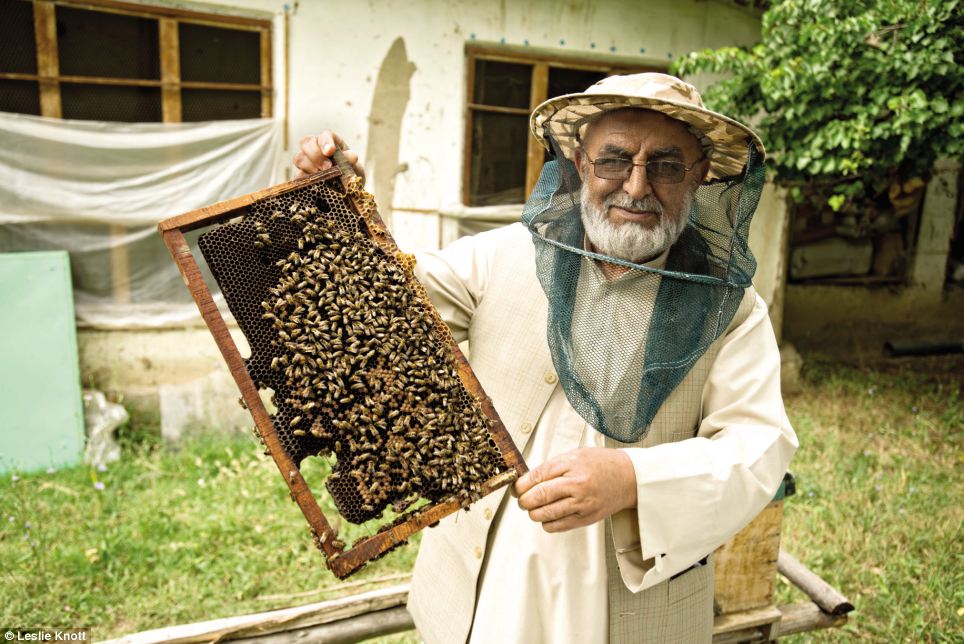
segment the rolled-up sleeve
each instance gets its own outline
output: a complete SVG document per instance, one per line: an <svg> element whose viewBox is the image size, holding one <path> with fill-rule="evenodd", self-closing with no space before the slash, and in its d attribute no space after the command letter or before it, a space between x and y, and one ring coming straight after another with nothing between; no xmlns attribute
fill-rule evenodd
<svg viewBox="0 0 964 644"><path fill-rule="evenodd" d="M799 443L785 412L780 389L780 356L764 301L758 296L747 318L723 337L721 348L714 361L702 392L702 418L696 438L645 448L626 448L636 472L638 508L618 513L612 517L614 547L624 583L634 593L665 580L713 552L746 525L771 501Z"/></svg>

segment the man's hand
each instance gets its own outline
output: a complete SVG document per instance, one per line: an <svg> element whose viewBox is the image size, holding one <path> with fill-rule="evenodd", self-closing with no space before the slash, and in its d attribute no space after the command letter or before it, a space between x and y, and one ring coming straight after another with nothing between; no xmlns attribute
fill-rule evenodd
<svg viewBox="0 0 964 644"><path fill-rule="evenodd" d="M305 137L301 140L299 152L294 156L293 161L298 170L294 178L300 178L332 167L333 163L331 159L336 149L341 149L354 170L364 180L365 176L364 169L358 158L358 154L349 150L347 145L342 138L333 132L326 130L318 135Z"/></svg>
<svg viewBox="0 0 964 644"><path fill-rule="evenodd" d="M531 519L542 524L546 532L559 532L590 525L622 510L637 507L635 470L628 455L617 449L595 448L580 448L552 458L517 480L512 489L522 509L528 511Z"/></svg>

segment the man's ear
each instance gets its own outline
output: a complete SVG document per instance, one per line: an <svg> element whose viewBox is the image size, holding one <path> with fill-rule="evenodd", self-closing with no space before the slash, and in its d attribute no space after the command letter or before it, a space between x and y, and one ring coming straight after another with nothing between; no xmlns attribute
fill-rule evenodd
<svg viewBox="0 0 964 644"><path fill-rule="evenodd" d="M581 178L583 175L584 151L579 144L573 149L573 161Z"/></svg>
<svg viewBox="0 0 964 644"><path fill-rule="evenodd" d="M696 183L696 187L702 184L705 180L708 174L710 166L710 160L707 156L702 162L697 170L696 176L700 177Z"/></svg>

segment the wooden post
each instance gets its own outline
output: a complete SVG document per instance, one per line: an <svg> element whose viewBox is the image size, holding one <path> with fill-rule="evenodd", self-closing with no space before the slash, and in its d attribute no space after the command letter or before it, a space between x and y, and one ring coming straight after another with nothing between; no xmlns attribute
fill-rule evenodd
<svg viewBox="0 0 964 644"><path fill-rule="evenodd" d="M802 591L825 612L831 615L840 615L845 614L853 610L854 606L848 599L791 555L781 549L779 553L778 566L779 572Z"/></svg>
<svg viewBox="0 0 964 644"><path fill-rule="evenodd" d="M542 144L531 134L527 139L527 155L525 189L525 198L529 196L534 188L542 168L544 159L544 150ZM548 92L548 73L549 67L548 63L542 62L533 65L532 71L530 93L530 111L536 107L545 100Z"/></svg>
<svg viewBox="0 0 964 644"><path fill-rule="evenodd" d="M182 121L182 103L180 85L179 46L178 21L171 18L160 18L159 23L160 55L160 63L162 87L162 120L166 123L178 123Z"/></svg>
<svg viewBox="0 0 964 644"><path fill-rule="evenodd" d="M62 106L59 82L57 79L59 72L55 9L53 2L42 0L33 0L38 75L41 116L62 119Z"/></svg>
<svg viewBox="0 0 964 644"><path fill-rule="evenodd" d="M271 86L272 77L271 60L271 33L270 29L264 29L260 31L260 84L262 85L261 96L261 118L271 118L273 111L273 92L265 88Z"/></svg>

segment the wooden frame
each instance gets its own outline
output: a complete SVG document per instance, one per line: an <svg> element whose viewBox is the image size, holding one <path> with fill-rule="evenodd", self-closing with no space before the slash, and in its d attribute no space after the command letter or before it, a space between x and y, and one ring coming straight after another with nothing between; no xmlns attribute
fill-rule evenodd
<svg viewBox="0 0 964 644"><path fill-rule="evenodd" d="M158 228L225 360L255 421L257 430L288 486L292 497L306 518L317 545L324 552L328 566L338 577L348 576L369 561L403 542L414 533L467 505L456 498L419 509L405 522L391 527L363 540L346 551L336 545L337 535L326 518L295 463L283 448L278 433L223 319L201 274L200 269L184 237L184 232L221 223L238 216L251 204L317 183L338 180L349 195L354 174L341 153L335 153L339 166L323 172L168 219L159 223ZM525 462L454 340L449 346L456 361L458 375L466 389L479 401L490 425L489 429L508 467L506 471L492 477L481 486L483 496L511 482L527 471ZM356 215L369 221L373 240L391 257L399 250L377 212L360 207L354 197L347 200ZM429 307L442 325L433 307Z"/></svg>
<svg viewBox="0 0 964 644"><path fill-rule="evenodd" d="M162 88L162 122L181 122L180 97L182 89L201 89L257 91L261 92L261 117L268 118L272 117L271 28L271 21L258 19L136 4L111 0L32 0L33 4L38 66L36 74L0 72L0 79L35 81L39 83L41 116L62 118L60 83L69 83ZM140 79L93 76L64 76L59 73L56 23L56 10L58 6L69 7L157 20L159 24L160 79ZM178 38L178 24L182 22L224 28L258 32L260 36L259 55L261 69L259 83L183 82L180 77Z"/></svg>
<svg viewBox="0 0 964 644"><path fill-rule="evenodd" d="M653 66L631 65L621 62L596 58L550 54L471 44L466 46L466 81L463 152L463 181L462 200L465 205L472 205L470 192L472 165L472 126L474 112L513 114L527 117L537 106L549 98L548 93L549 71L553 68L602 72L610 75L654 71L664 72L665 68ZM528 108L518 108L477 104L474 99L475 71L476 63L481 60L528 64L532 66L532 71L529 104ZM544 153L542 146L533 136L527 138L525 194L531 194L543 165Z"/></svg>

